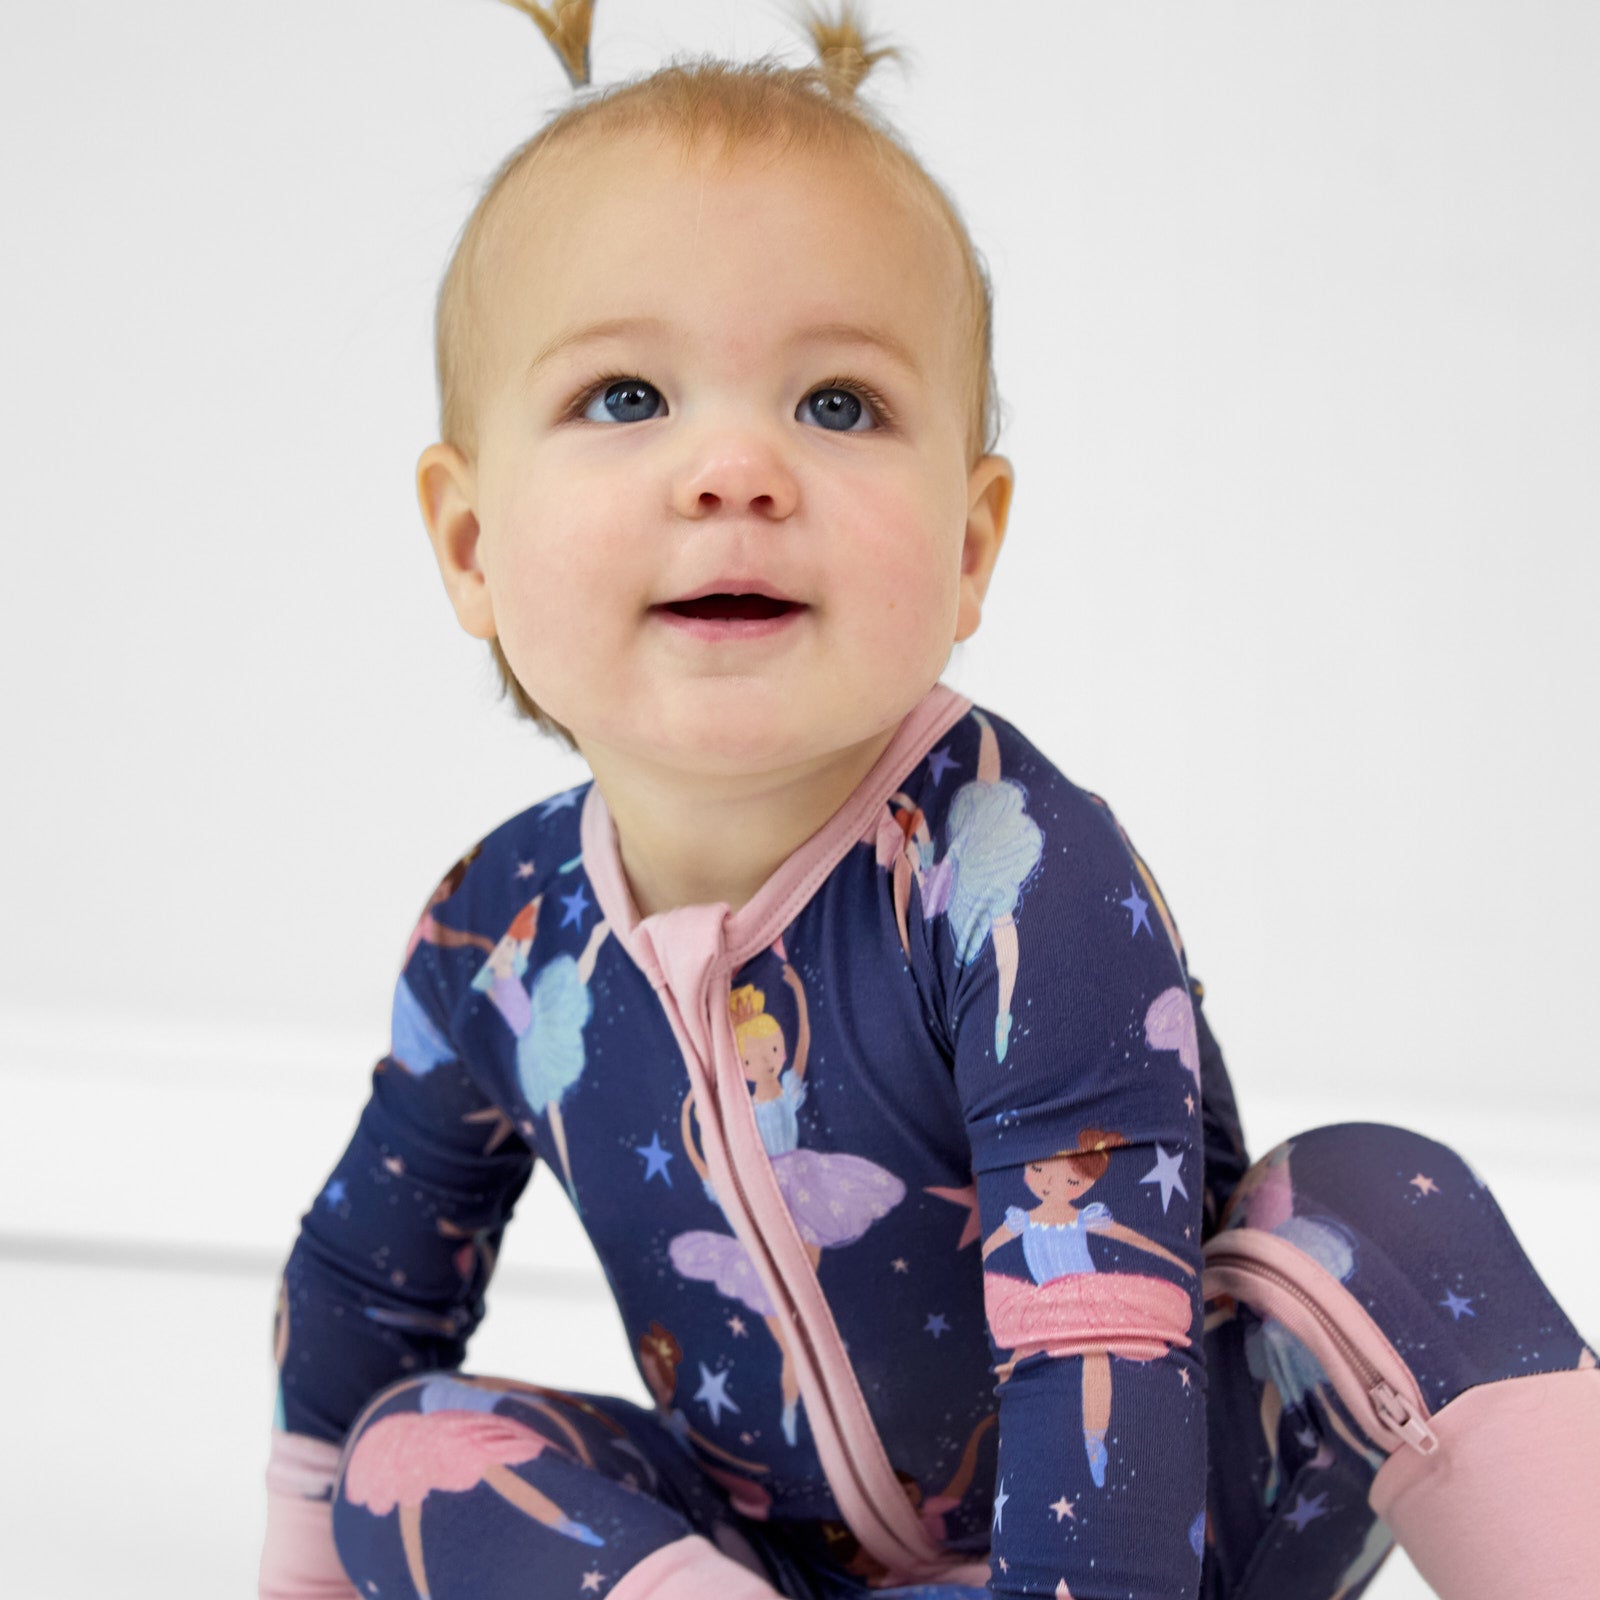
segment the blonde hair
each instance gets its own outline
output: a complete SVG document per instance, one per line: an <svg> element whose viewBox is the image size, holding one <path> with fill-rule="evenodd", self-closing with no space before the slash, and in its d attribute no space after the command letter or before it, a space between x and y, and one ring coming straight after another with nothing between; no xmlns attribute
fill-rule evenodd
<svg viewBox="0 0 1600 1600"><path fill-rule="evenodd" d="M731 992L729 1002L730 1016L733 1021L736 1043L742 1049L746 1039L781 1035L782 1030L776 1019L765 1010L765 993L752 984L746 984Z"/></svg>
<svg viewBox="0 0 1600 1600"><path fill-rule="evenodd" d="M1000 402L993 368L992 293L987 270L952 200L878 113L855 98L858 85L876 62L899 51L869 46L847 0L836 24L810 14L806 25L820 57L815 65L795 69L767 57L744 65L715 58L675 59L651 74L599 90L585 90L501 162L462 228L438 292L434 322L440 439L475 461L478 445L476 403L487 377L488 355L481 333L484 271L514 199L527 200L538 165L565 147L644 133L676 138L686 155L715 141L724 160L750 148L784 155L843 154L867 158L876 176L945 222L957 246L969 307L965 353L969 380L967 451L969 469L998 443ZM536 20L575 84L587 84L588 36L594 0L557 0L554 18L526 0L506 0ZM518 713L574 750L572 734L535 705L514 675L497 638L489 643L502 687Z"/></svg>

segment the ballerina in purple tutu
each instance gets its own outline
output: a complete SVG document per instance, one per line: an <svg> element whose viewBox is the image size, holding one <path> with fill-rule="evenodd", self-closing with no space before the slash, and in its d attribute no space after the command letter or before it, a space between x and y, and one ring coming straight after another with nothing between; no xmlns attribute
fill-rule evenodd
<svg viewBox="0 0 1600 1600"><path fill-rule="evenodd" d="M747 1079L752 1083L756 1124L782 1195L815 1270L823 1249L853 1244L905 1197L905 1184L888 1170L856 1154L799 1149L798 1111L807 1094L804 1077L810 1034L806 997L799 976L784 957L782 976L795 993L799 1022L793 1066L786 1069L787 1047L779 1022L765 1007L765 993L749 983L733 991L729 1002L737 1046ZM787 1443L795 1444L799 1385L778 1314L742 1244L733 1236L697 1229L672 1238L668 1250L675 1268L686 1277L713 1282L722 1293L741 1302L765 1320L781 1352L782 1427ZM712 1198L716 1198L705 1161L696 1145L690 1121L693 1090L682 1104L682 1135L685 1149ZM773 948L783 958L781 941Z"/></svg>

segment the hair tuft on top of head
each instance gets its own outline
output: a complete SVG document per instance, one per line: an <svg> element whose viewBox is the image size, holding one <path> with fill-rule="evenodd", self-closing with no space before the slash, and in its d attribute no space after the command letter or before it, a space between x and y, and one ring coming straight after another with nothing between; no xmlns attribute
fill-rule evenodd
<svg viewBox="0 0 1600 1600"><path fill-rule="evenodd" d="M881 59L901 56L897 49L886 46L872 47L862 33L861 23L852 0L842 0L838 20L831 21L808 5L805 20L805 26L820 56L822 72L830 92L839 99L853 100L860 84L870 69Z"/></svg>
<svg viewBox="0 0 1600 1600"><path fill-rule="evenodd" d="M595 0L552 0L554 16L535 0L504 0L511 6L533 19L555 51L574 89L586 85L590 82L589 47Z"/></svg>

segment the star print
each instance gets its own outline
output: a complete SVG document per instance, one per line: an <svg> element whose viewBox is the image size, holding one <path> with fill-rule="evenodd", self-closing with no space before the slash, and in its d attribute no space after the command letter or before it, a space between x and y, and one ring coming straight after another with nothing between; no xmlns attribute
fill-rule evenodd
<svg viewBox="0 0 1600 1600"><path fill-rule="evenodd" d="M1058 1524L1065 1517L1075 1518L1075 1503L1067 1500L1064 1494L1056 1502L1052 1503L1047 1507L1056 1513Z"/></svg>
<svg viewBox="0 0 1600 1600"><path fill-rule="evenodd" d="M635 1147L635 1152L646 1159L647 1165L643 1180L647 1182L654 1176L660 1175L669 1187L673 1185L667 1165L673 1157L673 1153L668 1151L660 1144L659 1133L654 1133L649 1146Z"/></svg>
<svg viewBox="0 0 1600 1600"><path fill-rule="evenodd" d="M1326 1491L1308 1501L1303 1494L1297 1495L1295 1507L1285 1515L1285 1520L1295 1527L1297 1534L1303 1533L1306 1526L1312 1521L1326 1513Z"/></svg>
<svg viewBox="0 0 1600 1600"><path fill-rule="evenodd" d="M936 1338L945 1331L949 1331L949 1324L944 1315L942 1313L929 1315L924 1331L930 1332Z"/></svg>
<svg viewBox="0 0 1600 1600"><path fill-rule="evenodd" d="M1057 1588L1054 1594L1054 1600L1074 1600L1064 1577L1059 1580Z"/></svg>
<svg viewBox="0 0 1600 1600"><path fill-rule="evenodd" d="M510 1118L498 1107L489 1107L466 1115L461 1119L467 1123L485 1123L491 1126L490 1136L482 1152L489 1155L511 1134L513 1125Z"/></svg>
<svg viewBox="0 0 1600 1600"><path fill-rule="evenodd" d="M894 1271L898 1273L906 1273L909 1269L908 1263L902 1258L896 1258L891 1264Z"/></svg>
<svg viewBox="0 0 1600 1600"><path fill-rule="evenodd" d="M347 1191L346 1186L342 1179L335 1178L329 1181L324 1190L322 1198L331 1206L341 1204L347 1197Z"/></svg>
<svg viewBox="0 0 1600 1600"><path fill-rule="evenodd" d="M1452 1291L1447 1293L1446 1299L1437 1303L1450 1310L1455 1321L1459 1321L1463 1314L1476 1318L1476 1313L1470 1308L1470 1301L1472 1297L1459 1297Z"/></svg>
<svg viewBox="0 0 1600 1600"><path fill-rule="evenodd" d="M540 812L541 819L548 817L558 810L572 808L577 804L578 796L578 788L574 788L550 798L543 805Z"/></svg>
<svg viewBox="0 0 1600 1600"><path fill-rule="evenodd" d="M958 1250L979 1239L981 1230L975 1184L958 1188L952 1187L926 1187L924 1192L957 1205L968 1207L968 1213L961 1236L956 1247Z"/></svg>
<svg viewBox="0 0 1600 1600"><path fill-rule="evenodd" d="M992 1527L1003 1531L1003 1509L1010 1496L1005 1493L1003 1487L1003 1478L998 1485L995 1501Z"/></svg>
<svg viewBox="0 0 1600 1600"><path fill-rule="evenodd" d="M1438 1186L1432 1179L1419 1173L1410 1181L1410 1185L1419 1189L1420 1193L1424 1196L1438 1192Z"/></svg>
<svg viewBox="0 0 1600 1600"><path fill-rule="evenodd" d="M739 1435L741 1443L748 1446L754 1442L754 1435L748 1431L744 1431Z"/></svg>
<svg viewBox="0 0 1600 1600"><path fill-rule="evenodd" d="M1181 1156L1169 1155L1158 1143L1156 1166L1140 1180L1141 1184L1159 1183L1161 1190L1163 1215L1167 1211L1172 1191L1176 1189L1187 1200L1188 1196L1180 1175Z"/></svg>
<svg viewBox="0 0 1600 1600"><path fill-rule="evenodd" d="M520 880L525 880L534 875L536 868L534 861L518 861L514 876Z"/></svg>
<svg viewBox="0 0 1600 1600"><path fill-rule="evenodd" d="M1191 1377L1188 1369L1184 1368L1180 1370L1180 1381L1183 1388L1188 1389L1191 1384Z"/></svg>
<svg viewBox="0 0 1600 1600"><path fill-rule="evenodd" d="M998 1557L998 1563L1003 1573L1010 1571L1008 1563L1004 1557Z"/></svg>
<svg viewBox="0 0 1600 1600"><path fill-rule="evenodd" d="M585 896L583 886L580 882L574 895L560 897L563 905L566 909L559 927L564 928L570 925L577 925L581 930L583 913L591 907Z"/></svg>
<svg viewBox="0 0 1600 1600"><path fill-rule="evenodd" d="M720 1422L720 1407L725 1406L736 1414L740 1408L726 1395L724 1387L731 1373L731 1369L725 1369L713 1376L703 1362L698 1364L702 1382L693 1398L706 1404L712 1415L712 1421L714 1425Z"/></svg>
<svg viewBox="0 0 1600 1600"><path fill-rule="evenodd" d="M592 1570L584 1575L581 1586L581 1592L590 1592L599 1593L603 1580L602 1575L596 1570Z"/></svg>
<svg viewBox="0 0 1600 1600"><path fill-rule="evenodd" d="M740 1316L734 1315L728 1319L727 1326L736 1338L747 1336L747 1328Z"/></svg>
<svg viewBox="0 0 1600 1600"><path fill-rule="evenodd" d="M1192 1115L1195 1109L1195 1103L1192 1095L1186 1094L1185 1099L1186 1110Z"/></svg>
<svg viewBox="0 0 1600 1600"><path fill-rule="evenodd" d="M1131 893L1129 898L1118 903L1131 912L1134 919L1132 934L1135 938L1141 925L1153 939L1153 931L1148 919L1149 903L1139 893L1136 885L1131 885Z"/></svg>
<svg viewBox="0 0 1600 1600"><path fill-rule="evenodd" d="M930 771L934 784L938 785L947 769L960 765L950 757L948 744L928 757Z"/></svg>

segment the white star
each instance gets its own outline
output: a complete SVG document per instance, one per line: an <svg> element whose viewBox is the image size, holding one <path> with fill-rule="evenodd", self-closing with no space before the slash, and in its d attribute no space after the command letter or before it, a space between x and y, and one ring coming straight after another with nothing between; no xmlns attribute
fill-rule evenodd
<svg viewBox="0 0 1600 1600"><path fill-rule="evenodd" d="M896 1258L891 1264L894 1271L898 1273L904 1273L909 1271L908 1263L902 1258Z"/></svg>
<svg viewBox="0 0 1600 1600"><path fill-rule="evenodd" d="M747 1336L746 1326L740 1316L734 1315L728 1319L727 1325L735 1337Z"/></svg>
<svg viewBox="0 0 1600 1600"><path fill-rule="evenodd" d="M1158 1143L1156 1165L1139 1181L1143 1184L1159 1183L1161 1189L1163 1213L1167 1211L1172 1191L1176 1189L1187 1200L1188 1196L1180 1175L1181 1155L1169 1155Z"/></svg>
<svg viewBox="0 0 1600 1600"><path fill-rule="evenodd" d="M1003 1479L1001 1479L997 1489L996 1497L994 1503L994 1513L992 1526L1003 1531L1003 1509L1004 1505L1010 1497L1003 1491Z"/></svg>
<svg viewBox="0 0 1600 1600"><path fill-rule="evenodd" d="M581 1586L581 1592L591 1592L598 1593L603 1579L598 1570L592 1570L584 1575Z"/></svg>
<svg viewBox="0 0 1600 1600"><path fill-rule="evenodd" d="M1055 1511L1058 1523L1065 1517L1075 1518L1075 1503L1067 1500L1064 1494L1058 1500L1050 1505L1049 1509Z"/></svg>

